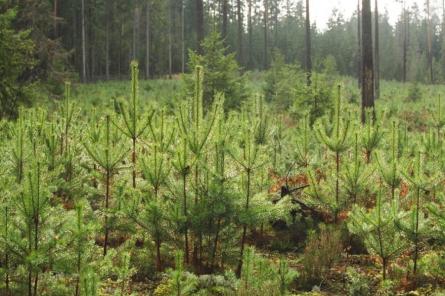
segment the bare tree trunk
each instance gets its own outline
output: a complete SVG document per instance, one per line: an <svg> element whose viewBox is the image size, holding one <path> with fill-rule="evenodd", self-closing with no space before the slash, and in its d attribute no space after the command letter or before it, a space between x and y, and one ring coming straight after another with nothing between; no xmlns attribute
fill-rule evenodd
<svg viewBox="0 0 445 296"><path fill-rule="evenodd" d="M184 73L185 73L185 23L184 0L181 0L181 72Z"/></svg>
<svg viewBox="0 0 445 296"><path fill-rule="evenodd" d="M375 0L375 97L377 100L380 96L380 60L379 29L379 15L378 4L378 0Z"/></svg>
<svg viewBox="0 0 445 296"><path fill-rule="evenodd" d="M430 72L430 83L434 83L433 63L432 43L432 22L430 12L430 0L426 0L427 12L427 31L428 53L428 64Z"/></svg>
<svg viewBox="0 0 445 296"><path fill-rule="evenodd" d="M372 18L370 0L362 0L362 43L363 47L362 56L362 62L363 64L362 69L363 73L362 92L362 123L364 123L366 119L366 108L374 108L374 74L372 36Z"/></svg>
<svg viewBox="0 0 445 296"><path fill-rule="evenodd" d="M150 77L150 13L151 9L150 4L151 6L150 1L147 1L146 6L146 78L149 79Z"/></svg>
<svg viewBox="0 0 445 296"><path fill-rule="evenodd" d="M58 0L54 0L53 9L53 22L54 38L57 38L58 36L58 20L57 22L58 14Z"/></svg>
<svg viewBox="0 0 445 296"><path fill-rule="evenodd" d="M243 22L243 17L241 4L241 0L237 0L237 9L238 29L238 60L240 64L243 64L243 35L244 31Z"/></svg>
<svg viewBox="0 0 445 296"><path fill-rule="evenodd" d="M403 0L403 35L404 33L403 40L403 76L402 81L405 82L406 82L407 78L407 57L408 39L407 41L408 35L408 28L409 24L407 22L407 17L406 4L405 0Z"/></svg>
<svg viewBox="0 0 445 296"><path fill-rule="evenodd" d="M198 52L202 54L202 42L204 39L205 32L204 31L204 13L203 0L195 0L196 8L196 24L197 44Z"/></svg>
<svg viewBox="0 0 445 296"><path fill-rule="evenodd" d="M306 0L306 18L305 22L306 30L306 69L307 81L307 85L310 86L312 82L311 81L312 64L311 53L311 36L310 11L310 7L309 0Z"/></svg>
<svg viewBox="0 0 445 296"><path fill-rule="evenodd" d="M86 35L85 30L86 32L85 23L85 0L81 0L81 8L82 36L82 82L87 82L86 69Z"/></svg>
<svg viewBox="0 0 445 296"><path fill-rule="evenodd" d="M173 35L172 37L173 31L173 13L172 0L169 0L169 20L170 18L169 25L169 38L168 36L169 43L168 48L168 52L169 58L168 56L169 75L169 79L172 79L172 41Z"/></svg>
<svg viewBox="0 0 445 296"><path fill-rule="evenodd" d="M252 18L252 0L248 0L248 29L249 47L249 63L248 61L249 68L252 68L253 64L252 53L253 55L253 37Z"/></svg>
<svg viewBox="0 0 445 296"><path fill-rule="evenodd" d="M268 61L268 28L269 8L269 4L268 0L264 0L264 69L267 69L269 64Z"/></svg>
<svg viewBox="0 0 445 296"><path fill-rule="evenodd" d="M133 60L137 60L138 58L139 42L138 44L139 38L140 18L140 11L139 6L135 6L134 11L133 30L133 51L132 58Z"/></svg>
<svg viewBox="0 0 445 296"><path fill-rule="evenodd" d="M221 0L223 1L222 8L222 38L225 40L227 38L228 24L228 0Z"/></svg>
<svg viewBox="0 0 445 296"><path fill-rule="evenodd" d="M358 0L357 7L357 28L358 48L358 52L357 56L358 62L357 61L358 69L357 73L358 81L358 87L361 88L362 84L362 53L361 34L361 14L360 1L362 0Z"/></svg>
<svg viewBox="0 0 445 296"><path fill-rule="evenodd" d="M109 17L110 11L110 4L111 0L107 0L105 5L106 15L106 47L105 52L106 50L105 56L105 60L106 66L105 64L106 72L106 80L109 80L110 78L110 40L109 36L110 32L110 15Z"/></svg>

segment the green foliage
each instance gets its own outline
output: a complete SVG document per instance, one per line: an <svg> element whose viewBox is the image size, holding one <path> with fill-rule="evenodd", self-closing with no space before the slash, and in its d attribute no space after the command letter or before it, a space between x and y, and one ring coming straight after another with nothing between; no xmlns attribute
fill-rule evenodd
<svg viewBox="0 0 445 296"><path fill-rule="evenodd" d="M348 267L346 273L347 281L348 295L351 296L365 296L370 295L371 290L370 292L369 282L367 278L361 274L360 273L357 269L350 267Z"/></svg>
<svg viewBox="0 0 445 296"><path fill-rule="evenodd" d="M34 55L34 44L30 37L30 31L16 31L13 26L13 23L16 19L17 11L13 9L1 9L4 1L0 1L0 118L13 118L17 117L19 104L29 100L29 92L27 89L28 82L24 82L20 77L24 72L31 69L35 64Z"/></svg>
<svg viewBox="0 0 445 296"><path fill-rule="evenodd" d="M235 54L227 54L227 49L224 44L224 42L215 30L202 42L202 54L191 51L190 54L189 68L194 69L198 66L205 68L205 73L202 73L203 89L202 88L204 106L207 108L211 106L214 99L218 94L223 94L225 98L224 105L226 111L235 108L240 107L242 102L246 99L247 95L245 87L245 78L240 73L240 68L235 59ZM186 78L187 88L190 94L193 94L195 84L192 79Z"/></svg>
<svg viewBox="0 0 445 296"><path fill-rule="evenodd" d="M302 263L304 268L302 276L306 285L311 287L314 285L320 286L325 280L329 270L332 268L335 263L339 261L343 249L340 230L334 226L328 226L321 224L319 232L312 232L308 237L303 255Z"/></svg>
<svg viewBox="0 0 445 296"><path fill-rule="evenodd" d="M395 199L390 203L382 201L382 195L380 192L377 194L376 207L370 211L356 206L353 209L348 221L348 228L350 232L359 236L364 242L367 249L370 253L378 255L382 263L382 276L385 281L388 266L390 261L396 257L406 248L406 244L401 233L397 229L395 222L400 218L400 214L397 201Z"/></svg>

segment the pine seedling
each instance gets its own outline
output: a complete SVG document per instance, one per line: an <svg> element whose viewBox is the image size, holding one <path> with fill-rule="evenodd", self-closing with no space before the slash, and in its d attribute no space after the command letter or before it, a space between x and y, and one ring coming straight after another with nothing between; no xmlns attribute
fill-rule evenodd
<svg viewBox="0 0 445 296"><path fill-rule="evenodd" d="M425 238L425 234L428 228L428 226L423 214L423 202L421 199L422 191L427 190L430 181L426 179L421 164L421 153L418 151L414 165L413 174L407 173L403 173L404 177L408 180L414 190L414 198L413 207L411 210L407 220L401 219L396 220L396 224L406 235L409 241L412 243L414 251L413 256L413 273L416 277L419 254L419 249L421 241Z"/></svg>
<svg viewBox="0 0 445 296"><path fill-rule="evenodd" d="M427 207L429 211L432 215L436 226L433 230L436 234L438 238L439 238L443 241L445 241L445 212L443 208L443 205L445 205L445 198L442 194L442 196L439 196L437 201L433 203L428 204Z"/></svg>
<svg viewBox="0 0 445 296"><path fill-rule="evenodd" d="M45 255L40 247L42 231L48 217L48 210L50 206L50 193L49 188L45 187L45 183L42 175L41 164L38 162L32 162L30 169L23 183L23 189L17 201L17 210L19 214L23 219L24 223L24 229L27 245L24 249L28 268L28 295L37 295L38 287L39 271L42 258L40 257Z"/></svg>
<svg viewBox="0 0 445 296"><path fill-rule="evenodd" d="M84 268L83 268L81 272L80 279L81 284L80 285L80 295L83 296L98 296L99 278L95 271L94 271L92 267L88 266Z"/></svg>
<svg viewBox="0 0 445 296"><path fill-rule="evenodd" d="M240 146L230 150L229 152L232 158L243 170L245 180L244 189L245 199L244 210L246 213L249 211L252 194L253 177L256 170L264 164L261 159L263 148L257 138L258 131L257 130L262 128L262 124L260 118L252 122L248 120L244 110L243 117L241 120L241 141ZM244 251L248 226L247 223L243 223L243 227L240 246L240 256L238 266L236 272L237 276L240 276L242 268Z"/></svg>
<svg viewBox="0 0 445 296"><path fill-rule="evenodd" d="M155 243L156 255L156 270L161 273L162 269L162 264L161 249L162 243L167 234L166 233L166 229L168 229L168 225L166 225L166 218L164 205L160 199L156 199L149 194L140 195L133 192L132 196L133 198L126 207L126 214L145 231L152 237Z"/></svg>
<svg viewBox="0 0 445 296"><path fill-rule="evenodd" d="M278 275L280 287L280 295L283 296L288 295L288 292L290 284L299 276L298 272L291 269L289 267L287 260L284 258L280 258L278 271Z"/></svg>
<svg viewBox="0 0 445 296"><path fill-rule="evenodd" d="M311 129L309 125L309 114L306 114L303 119L302 126L299 130L299 134L297 138L295 143L296 147L296 161L298 166L306 168L310 165L312 161L312 157L310 153L310 135Z"/></svg>
<svg viewBox="0 0 445 296"><path fill-rule="evenodd" d="M61 110L62 117L63 131L61 147L61 154L68 151L69 143L69 139L70 135L69 134L73 119L75 118L75 104L71 100L71 82L67 81L65 84L64 101Z"/></svg>
<svg viewBox="0 0 445 296"><path fill-rule="evenodd" d="M157 199L159 196L159 192L162 185L165 185L170 172L170 168L169 163L167 160L166 153L162 151L162 143L155 143L153 146L153 150L151 154L145 155L141 158L141 164L143 175L150 185L153 191L154 197Z"/></svg>
<svg viewBox="0 0 445 296"><path fill-rule="evenodd" d="M11 206L13 194L12 193L14 179L9 177L0 175L0 188L2 188L2 194L0 197L1 211L3 214L1 222L2 230L1 236L2 242L4 246L3 251L3 263L2 270L4 274L4 287L6 296L11 296L10 285L10 261L11 257L10 244L11 229L12 219Z"/></svg>
<svg viewBox="0 0 445 296"><path fill-rule="evenodd" d="M139 97L138 92L139 74L138 61L131 61L131 101L126 105L120 104L119 109L123 119L123 125L115 124L120 131L132 141L132 155L131 159L133 167L132 172L132 182L133 188L136 188L136 179L137 171L136 173L137 155L137 141L148 127L153 117L154 111L149 111L144 120L139 112Z"/></svg>
<svg viewBox="0 0 445 296"><path fill-rule="evenodd" d="M14 136L15 142L14 140L14 145L12 149L12 164L14 175L15 175L16 183L21 183L24 177L25 153L25 145L24 143L25 129L22 116L19 116L16 127Z"/></svg>
<svg viewBox="0 0 445 296"><path fill-rule="evenodd" d="M186 272L183 265L184 257L183 253L180 251L175 252L175 269L170 270L169 273L170 280L172 284L172 295L179 296L186 295L190 295L196 287L197 283L193 278L189 279L186 276Z"/></svg>
<svg viewBox="0 0 445 296"><path fill-rule="evenodd" d="M121 163L129 149L122 148L112 143L111 134L110 116L106 115L105 130L95 142L88 141L83 144L89 156L95 163L98 166L102 169L105 181L105 193L104 197L105 201L104 236L104 246L103 253L105 257L107 252L109 229L108 220L110 201L112 193L111 191L111 187L113 176L122 168Z"/></svg>
<svg viewBox="0 0 445 296"><path fill-rule="evenodd" d="M435 133L431 128L428 133L424 133L422 136L421 142L426 155L429 159L434 160L441 160L443 157L443 141L439 134Z"/></svg>
<svg viewBox="0 0 445 296"><path fill-rule="evenodd" d="M436 135L438 139L440 139L441 131L445 125L445 119L443 116L441 100L441 96L439 94L436 109L435 107L436 112L432 112L432 115L431 113L434 122L434 126L436 130Z"/></svg>
<svg viewBox="0 0 445 296"><path fill-rule="evenodd" d="M389 203L382 202L382 192L377 193L377 199L375 208L369 211L363 208L355 206L349 217L347 225L350 232L359 236L364 242L367 249L370 253L378 255L382 263L382 274L383 280L386 280L387 270L391 260L395 258L405 249L406 245L401 233L395 225L395 221L399 218L399 208L397 200L393 200Z"/></svg>
<svg viewBox="0 0 445 296"><path fill-rule="evenodd" d="M392 123L391 152L391 159L389 162L384 160L383 156L380 153L376 155L377 162L380 174L381 177L385 184L390 187L391 195L391 200L394 200L395 196L395 191L400 185L402 180L400 171L399 167L398 148L399 147L398 142L397 136L398 134L398 130L395 122Z"/></svg>
<svg viewBox="0 0 445 296"><path fill-rule="evenodd" d="M149 130L154 143L151 146L151 153L142 157L141 164L143 175L150 185L151 185L155 198L158 198L159 191L161 186L166 184L170 171L170 164L167 159L167 154L174 135L174 130L168 131L165 119L165 114L163 109L156 121L155 121L158 127L156 130L151 122L149 125Z"/></svg>
<svg viewBox="0 0 445 296"><path fill-rule="evenodd" d="M182 182L181 194L182 198L182 205L183 209L182 213L184 221L184 247L185 261L188 265L189 261L189 240L188 236L189 222L188 196L187 183L187 178L190 173L190 169L192 165L191 161L189 159L189 154L187 144L187 140L183 137L181 137L176 153L175 157L172 162L172 165L177 173L180 175Z"/></svg>
<svg viewBox="0 0 445 296"><path fill-rule="evenodd" d="M88 238L92 231L94 226L90 223L86 223L84 216L84 204L81 202L77 202L75 205L75 220L71 228L72 238L72 242L70 242L74 245L75 259L75 270L76 274L75 281L75 296L79 296L84 294L81 294L82 278L83 274L89 269L87 263L91 255L88 252Z"/></svg>
<svg viewBox="0 0 445 296"><path fill-rule="evenodd" d="M381 126L380 123L375 121L372 110L367 110L366 113L367 114L366 118L366 122L362 129L362 146L364 150L366 162L368 165L371 161L371 157L373 153L378 147L382 139L384 134L381 130Z"/></svg>
<svg viewBox="0 0 445 296"><path fill-rule="evenodd" d="M336 102L333 125L330 133L327 132L327 128L322 126L320 121L315 129L316 135L318 137L319 141L323 143L327 146L329 150L335 153L335 197L337 207L340 203L340 174L341 154L348 149L349 145L348 140L349 135L350 119L348 118L343 118L340 113L341 107L341 87L339 84L338 89L338 94ZM337 221L337 212L335 215L335 221Z"/></svg>
<svg viewBox="0 0 445 296"><path fill-rule="evenodd" d="M218 111L223 107L223 102L222 95L216 95L213 106L206 116L204 116L203 103L203 83L204 71L201 66L197 66L195 70L195 89L193 98L188 102L188 106L181 106L176 116L181 136L186 139L188 151L190 151L194 158L193 178L194 194L194 204L196 208L201 200L200 179L202 166L201 161L203 153L211 137L211 134L218 116L222 112ZM198 247L202 242L201 230L198 230L197 237L194 245L193 256L194 262L198 264Z"/></svg>
<svg viewBox="0 0 445 296"><path fill-rule="evenodd" d="M45 130L44 133L44 140L46 151L48 166L48 170L51 171L55 169L56 167L56 156L58 148L58 144L57 135L55 131L55 125L56 124L52 123L48 125L47 125Z"/></svg>
<svg viewBox="0 0 445 296"><path fill-rule="evenodd" d="M374 170L363 164L360 159L359 154L359 150L358 135L356 132L355 137L354 148L353 161L345 165L346 167L344 172L341 177L346 191L352 201L356 204L358 195L366 190L367 184Z"/></svg>

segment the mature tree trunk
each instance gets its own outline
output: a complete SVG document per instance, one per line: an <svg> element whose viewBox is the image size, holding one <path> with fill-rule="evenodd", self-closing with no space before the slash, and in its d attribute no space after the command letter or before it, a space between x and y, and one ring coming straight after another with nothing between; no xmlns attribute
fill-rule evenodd
<svg viewBox="0 0 445 296"><path fill-rule="evenodd" d="M379 64L380 60L379 29L379 15L378 4L378 0L375 0L375 97L377 100L380 96L380 66Z"/></svg>
<svg viewBox="0 0 445 296"><path fill-rule="evenodd" d="M110 80L110 35L110 4L111 0L107 0L105 5L106 15L106 39L105 60L106 76L106 80Z"/></svg>
<svg viewBox="0 0 445 296"><path fill-rule="evenodd" d="M146 2L146 29L145 27L146 34L145 39L146 37L146 64L145 62L146 70L145 68L146 74L146 78L149 79L150 77L150 15L151 9L150 5L150 0Z"/></svg>
<svg viewBox="0 0 445 296"><path fill-rule="evenodd" d="M196 26L197 44L198 52L202 54L202 42L204 39L205 32L204 31L204 13L203 0L195 0L196 8Z"/></svg>
<svg viewBox="0 0 445 296"><path fill-rule="evenodd" d="M133 50L132 59L137 60L138 56L138 52L139 46L138 42L139 38L140 17L140 15L139 7L135 6L134 11L133 30Z"/></svg>
<svg viewBox="0 0 445 296"><path fill-rule="evenodd" d="M248 53L249 59L248 64L249 68L252 68L253 66L253 61L252 57L253 51L253 37L252 18L252 1L254 0L248 0L248 29L249 47L249 55Z"/></svg>
<svg viewBox="0 0 445 296"><path fill-rule="evenodd" d="M184 73L185 73L185 17L184 0L181 0L181 72Z"/></svg>
<svg viewBox="0 0 445 296"><path fill-rule="evenodd" d="M357 36L358 42L357 63L358 67L357 71L358 85L359 89L362 85L362 53L361 34L361 14L360 1L362 0L358 0L357 7Z"/></svg>
<svg viewBox="0 0 445 296"><path fill-rule="evenodd" d="M169 34L168 41L169 39L168 52L168 67L169 67L168 71L169 75L169 79L172 79L172 58L173 60L172 54L173 56L172 50L173 28L174 22L173 17L173 13L172 0L169 0L169 14L170 18L169 25L169 31L168 36Z"/></svg>
<svg viewBox="0 0 445 296"><path fill-rule="evenodd" d="M405 0L403 0L403 35L404 33L403 40L403 74L402 81L406 83L407 77L407 59L408 41L408 27L409 25L407 21L407 13L405 4L406 4Z"/></svg>
<svg viewBox="0 0 445 296"><path fill-rule="evenodd" d="M221 32L222 38L225 40L227 38L228 26L228 0L222 0L222 34Z"/></svg>
<svg viewBox="0 0 445 296"><path fill-rule="evenodd" d="M311 36L310 11L310 7L309 0L306 0L306 18L305 22L306 30L306 65L307 85L310 86L311 84L311 75L312 69L311 48Z"/></svg>
<svg viewBox="0 0 445 296"><path fill-rule="evenodd" d="M428 63L430 74L430 82L434 84L433 64L432 42L432 24L430 12L430 0L426 0L427 14L427 19L426 24L427 22L427 28L428 56Z"/></svg>
<svg viewBox="0 0 445 296"><path fill-rule="evenodd" d="M267 69L269 65L268 60L268 28L269 8L269 0L264 0L264 69Z"/></svg>
<svg viewBox="0 0 445 296"><path fill-rule="evenodd" d="M362 73L363 77L362 88L362 123L364 123L366 119L366 108L374 108L374 76L373 55L372 32L372 18L370 0L362 0L362 43L363 47L362 54Z"/></svg>
<svg viewBox="0 0 445 296"><path fill-rule="evenodd" d="M241 0L237 0L237 9L238 29L238 60L240 64L243 64L243 36L244 32L243 21L243 17L241 4Z"/></svg>
<svg viewBox="0 0 445 296"><path fill-rule="evenodd" d="M53 9L53 22L54 38L57 38L58 36L58 19L57 21L58 15L58 0L54 0Z"/></svg>
<svg viewBox="0 0 445 296"><path fill-rule="evenodd" d="M87 82L86 69L86 37L85 18L85 0L81 0L81 15L82 39L82 73L81 78L83 83Z"/></svg>

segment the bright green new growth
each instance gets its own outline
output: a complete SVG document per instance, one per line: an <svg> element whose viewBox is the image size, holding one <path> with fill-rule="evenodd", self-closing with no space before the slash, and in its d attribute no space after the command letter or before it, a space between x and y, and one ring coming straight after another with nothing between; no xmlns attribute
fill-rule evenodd
<svg viewBox="0 0 445 296"><path fill-rule="evenodd" d="M366 123L362 130L362 145L365 152L366 163L370 164L372 154L378 147L382 139L384 134L381 130L381 124L374 119L373 110L367 110L366 115Z"/></svg>
<svg viewBox="0 0 445 296"><path fill-rule="evenodd" d="M410 211L406 219L401 218L396 221L396 225L406 234L407 238L412 244L414 250L413 257L413 275L416 276L420 249L419 243L425 239L429 229L428 220L424 218L423 209L423 204L421 199L422 195L422 191L427 191L431 185L430 182L426 176L421 163L421 153L419 151L416 157L412 174L403 172L404 177L408 180L414 190L413 196L413 202L414 206Z"/></svg>
<svg viewBox="0 0 445 296"><path fill-rule="evenodd" d="M130 66L131 70L131 101L126 104L120 103L119 106L119 110L122 116L123 122L123 126L115 123L116 127L127 137L132 140L132 154L131 159L133 167L132 170L132 184L134 189L136 186L136 180L137 174L136 170L137 158L137 141L141 136L150 124L154 113L154 111L149 111L146 115L146 119L142 119L143 113L139 115L140 111L138 90L139 78L139 70L137 61L132 61Z"/></svg>
<svg viewBox="0 0 445 296"><path fill-rule="evenodd" d="M360 193L365 192L369 181L374 171L373 169L368 167L363 164L359 155L359 148L358 135L356 132L355 137L355 141L353 157L352 161L348 162L345 166L344 172L342 174L341 178L343 182L346 192L351 200L355 203L357 202L357 198Z"/></svg>
<svg viewBox="0 0 445 296"><path fill-rule="evenodd" d="M399 217L399 210L398 203L395 199L390 203L382 202L382 194L380 191L377 195L376 207L368 211L366 209L355 206L351 213L347 224L350 232L356 234L363 240L368 251L379 256L382 262L382 272L383 280L386 280L387 269L390 261L400 254L404 250L406 245L401 234L396 227L395 222Z"/></svg>
<svg viewBox="0 0 445 296"><path fill-rule="evenodd" d="M316 135L321 143L323 143L327 146L329 150L335 153L335 205L336 203L335 212L335 220L336 222L340 203L340 172L341 154L349 148L348 138L349 136L350 118L343 118L340 113L341 107L341 87L339 84L338 89L338 94L336 102L333 125L329 127L325 122L325 126L323 126L321 121L318 122L315 128ZM330 132L326 131L330 128ZM315 181L312 176L312 181ZM313 185L316 184L312 182Z"/></svg>
<svg viewBox="0 0 445 296"><path fill-rule="evenodd" d="M399 167L398 148L398 143L397 139L398 129L395 122L393 122L392 125L391 159L389 163L383 161L383 157L381 153L377 154L376 157L379 170L381 178L382 178L386 185L390 187L391 195L391 200L394 200L395 196L395 191L400 185L402 180Z"/></svg>
<svg viewBox="0 0 445 296"><path fill-rule="evenodd" d="M88 140L84 144L85 149L92 160L102 169L105 181L105 192L104 197L105 201L104 230L105 235L104 240L104 247L103 252L105 257L107 252L109 228L108 221L109 210L111 194L111 182L114 175L122 168L121 163L128 151L127 149L120 147L114 143L115 139L111 139L111 131L110 116L107 114L105 124L105 131L97 135L93 132Z"/></svg>

